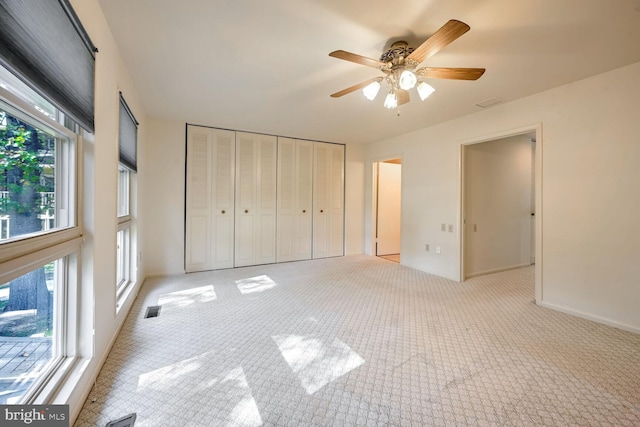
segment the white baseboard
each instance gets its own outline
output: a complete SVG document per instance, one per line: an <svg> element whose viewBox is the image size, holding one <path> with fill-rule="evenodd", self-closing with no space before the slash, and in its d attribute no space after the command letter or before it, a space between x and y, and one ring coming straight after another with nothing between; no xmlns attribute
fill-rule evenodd
<svg viewBox="0 0 640 427"><path fill-rule="evenodd" d="M576 310L563 306L542 301L544 302L536 302L540 306L571 315L592 321L619 329L638 334L640 334L640 328L615 321L610 319Z"/></svg>
<svg viewBox="0 0 640 427"><path fill-rule="evenodd" d="M488 274L496 273L500 272L505 271L527 267L531 265L530 263L524 263L522 264L514 265L487 270L479 272L469 273L465 273L465 279L469 279L470 278Z"/></svg>
<svg viewBox="0 0 640 427"><path fill-rule="evenodd" d="M89 376L85 379L81 378L77 379L74 387L82 387L78 395L79 399L65 402L70 405L70 416L71 426L75 422L81 411L85 402L89 397L93 387L97 385L97 378L116 340L138 296L139 292L147 277L145 275L142 280L135 283L131 290L124 307L120 310L122 316L104 352L96 360L97 354L88 359L84 366L83 376ZM90 363L93 361L97 362L94 364Z"/></svg>

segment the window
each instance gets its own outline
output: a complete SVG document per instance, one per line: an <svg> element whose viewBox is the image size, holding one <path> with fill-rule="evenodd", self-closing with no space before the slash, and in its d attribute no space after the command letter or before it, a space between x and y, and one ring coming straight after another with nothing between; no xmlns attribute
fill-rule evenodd
<svg viewBox="0 0 640 427"><path fill-rule="evenodd" d="M133 282L132 277L133 254L132 245L133 222L131 213L133 176L137 169L137 122L120 92L119 130L119 155L118 178L118 198L117 213L118 217L117 250L116 292L117 298L116 311L120 308L127 295L128 286Z"/></svg>
<svg viewBox="0 0 640 427"><path fill-rule="evenodd" d="M130 170L119 164L118 171L118 228L117 237L117 264L116 279L117 309L121 308L121 300L125 297L124 292L131 281L131 242L130 235L132 222L129 210L130 200Z"/></svg>
<svg viewBox="0 0 640 427"><path fill-rule="evenodd" d="M80 231L76 219L76 168L77 136L56 121L64 122L64 115L53 108L36 108L43 100L27 88L20 85L0 66L0 355L0 404L29 403L45 384L45 379L73 354L73 343L64 327L70 320L69 312L64 309L74 304L69 298L73 272L69 267L80 245Z"/></svg>
<svg viewBox="0 0 640 427"><path fill-rule="evenodd" d="M0 101L0 218L2 218L2 240L14 239L75 225L74 210L65 205L73 196L74 190L65 167L73 169L69 157L72 144L69 137L44 124L37 124L8 104ZM56 199L62 202L56 207Z"/></svg>

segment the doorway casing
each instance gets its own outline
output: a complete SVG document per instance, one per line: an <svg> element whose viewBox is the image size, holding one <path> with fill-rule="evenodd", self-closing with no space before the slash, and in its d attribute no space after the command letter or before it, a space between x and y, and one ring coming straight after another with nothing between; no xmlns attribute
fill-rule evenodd
<svg viewBox="0 0 640 427"><path fill-rule="evenodd" d="M543 276L542 272L543 260L542 256L543 242L543 231L542 227L543 219L542 192L543 152L542 123L504 131L478 138L461 141L460 150L460 192L458 212L458 220L460 244L460 281L465 281L465 223L465 190L464 186L465 178L465 146L526 134L535 133L534 172L535 228L535 264L534 268L535 276L535 300L537 304L541 304L543 300Z"/></svg>

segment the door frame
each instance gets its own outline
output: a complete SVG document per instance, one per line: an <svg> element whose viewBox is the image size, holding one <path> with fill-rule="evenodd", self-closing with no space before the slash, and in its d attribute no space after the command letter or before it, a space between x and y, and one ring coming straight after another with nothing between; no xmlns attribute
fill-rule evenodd
<svg viewBox="0 0 640 427"><path fill-rule="evenodd" d="M535 302L540 305L543 301L543 231L542 227L543 221L542 197L543 189L543 147L542 122L531 125L499 132L479 138L474 138L462 141L460 147L460 187L458 217L458 221L460 244L460 282L465 281L465 214L466 210L465 191L465 148L470 145L531 133L535 133L536 145L535 149L534 164L535 236L535 264L534 268L535 282Z"/></svg>
<svg viewBox="0 0 640 427"><path fill-rule="evenodd" d="M377 256L377 243L378 199L378 164L392 160L400 160L400 164L403 165L403 160L402 155L398 154L399 155L392 155L379 158L373 159L371 164L372 172L372 200L371 245L371 253L373 256ZM400 190L401 194L401 213L402 211L402 202L403 204L402 193L403 171L401 168L401 186ZM402 230L400 238L402 242Z"/></svg>

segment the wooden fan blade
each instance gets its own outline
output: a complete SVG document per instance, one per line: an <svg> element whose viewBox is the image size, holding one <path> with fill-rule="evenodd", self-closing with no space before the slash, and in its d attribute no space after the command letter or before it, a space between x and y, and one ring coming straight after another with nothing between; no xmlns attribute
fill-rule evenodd
<svg viewBox="0 0 640 427"><path fill-rule="evenodd" d="M397 101L398 101L397 105L399 106L409 102L410 100L410 95L409 91L401 89L399 89L397 95Z"/></svg>
<svg viewBox="0 0 640 427"><path fill-rule="evenodd" d="M380 79L381 78L377 77L360 83L330 95L330 96L335 98L340 97L342 96L363 88L375 81Z"/></svg>
<svg viewBox="0 0 640 427"><path fill-rule="evenodd" d="M444 68L424 67L416 70L416 75L427 78L445 79L466 80L477 80L484 74L485 70L484 68Z"/></svg>
<svg viewBox="0 0 640 427"><path fill-rule="evenodd" d="M454 41L468 31L471 28L466 24L457 20L450 20L439 29L421 45L412 52L407 58L414 60L420 63Z"/></svg>
<svg viewBox="0 0 640 427"><path fill-rule="evenodd" d="M369 58L342 50L336 50L338 51L330 52L329 56L348 61L367 66L377 68L385 65L385 64L377 60Z"/></svg>

